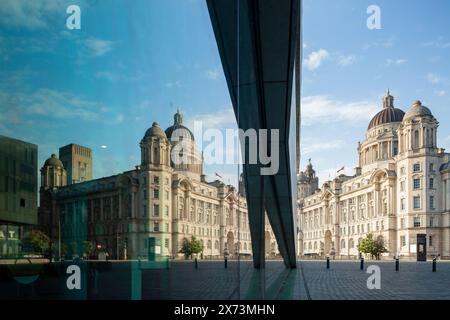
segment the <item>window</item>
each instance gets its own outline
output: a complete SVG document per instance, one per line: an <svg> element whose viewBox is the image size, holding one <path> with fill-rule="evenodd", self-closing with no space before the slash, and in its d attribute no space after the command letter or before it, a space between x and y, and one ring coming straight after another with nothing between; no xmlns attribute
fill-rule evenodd
<svg viewBox="0 0 450 320"><path fill-rule="evenodd" d="M402 198L401 201L401 209L402 211L406 210L406 203L405 198Z"/></svg>
<svg viewBox="0 0 450 320"><path fill-rule="evenodd" d="M165 242L165 248L169 248L169 239L165 239L164 244Z"/></svg>
<svg viewBox="0 0 450 320"><path fill-rule="evenodd" d="M414 196L413 199L413 208L416 209L420 209L421 205L420 196Z"/></svg>
<svg viewBox="0 0 450 320"><path fill-rule="evenodd" d="M429 219L429 227L433 227L434 223L434 217L431 216Z"/></svg>
<svg viewBox="0 0 450 320"><path fill-rule="evenodd" d="M429 166L429 171L433 172L434 170L434 163L430 163Z"/></svg>
<svg viewBox="0 0 450 320"><path fill-rule="evenodd" d="M414 179L413 182L413 188L416 189L420 189L420 179L418 178L416 179Z"/></svg>
<svg viewBox="0 0 450 320"><path fill-rule="evenodd" d="M155 232L159 232L159 222L154 222L154 230Z"/></svg>
<svg viewBox="0 0 450 320"><path fill-rule="evenodd" d="M429 187L430 189L434 189L434 178L430 178L429 181Z"/></svg>
<svg viewBox="0 0 450 320"><path fill-rule="evenodd" d="M169 232L169 225L167 222L165 225L165 230L163 231L168 232Z"/></svg>
<svg viewBox="0 0 450 320"><path fill-rule="evenodd" d="M417 228L421 226L420 217L414 217L413 224L414 227Z"/></svg>
<svg viewBox="0 0 450 320"><path fill-rule="evenodd" d="M404 236L400 236L400 241L401 247L407 246L406 245L406 237Z"/></svg>
<svg viewBox="0 0 450 320"><path fill-rule="evenodd" d="M155 199L159 199L159 189L154 189L153 194L154 192L154 197Z"/></svg>
<svg viewBox="0 0 450 320"><path fill-rule="evenodd" d="M147 191L145 188L143 191L143 199L146 200L147 198Z"/></svg>
<svg viewBox="0 0 450 320"><path fill-rule="evenodd" d="M158 176L154 176L154 184L159 185L159 177Z"/></svg>
<svg viewBox="0 0 450 320"><path fill-rule="evenodd" d="M154 204L153 209L153 215L155 216L159 216L159 206L158 204Z"/></svg>
<svg viewBox="0 0 450 320"><path fill-rule="evenodd" d="M435 203L434 199L435 200L434 196L430 196L429 199L429 201L430 209L433 210L435 209Z"/></svg>
<svg viewBox="0 0 450 320"><path fill-rule="evenodd" d="M164 211L164 215L167 217L169 217L169 207L167 206L165 206Z"/></svg>
<svg viewBox="0 0 450 320"><path fill-rule="evenodd" d="M421 164L417 163L413 165L413 172L419 172L420 170L420 165Z"/></svg>
<svg viewBox="0 0 450 320"><path fill-rule="evenodd" d="M23 207L24 209L25 205L25 199L24 198L20 198L20 207Z"/></svg>
<svg viewBox="0 0 450 320"><path fill-rule="evenodd" d="M142 216L145 218L146 216L147 218L147 206L145 205L144 204Z"/></svg>
<svg viewBox="0 0 450 320"><path fill-rule="evenodd" d="M400 228L403 229L404 227L404 218L401 218L400 221Z"/></svg>
<svg viewBox="0 0 450 320"><path fill-rule="evenodd" d="M429 239L429 245L430 247L433 246L433 238L430 234Z"/></svg>

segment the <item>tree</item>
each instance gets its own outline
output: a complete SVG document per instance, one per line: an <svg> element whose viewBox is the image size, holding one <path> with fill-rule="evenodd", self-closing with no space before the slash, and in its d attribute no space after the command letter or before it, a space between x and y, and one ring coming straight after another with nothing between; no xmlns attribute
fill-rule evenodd
<svg viewBox="0 0 450 320"><path fill-rule="evenodd" d="M363 253L368 254L370 254L372 259L375 257L378 261L380 259L380 255L383 253L389 251L385 248L384 243L382 237L379 237L375 240L372 233L369 233L358 245L358 250Z"/></svg>
<svg viewBox="0 0 450 320"><path fill-rule="evenodd" d="M187 259L192 255L191 246L189 240L186 238L183 239L182 247L180 251L180 253L183 253L185 257L185 259Z"/></svg>
<svg viewBox="0 0 450 320"><path fill-rule="evenodd" d="M183 253L185 257L186 260L194 254L197 254L203 252L203 244L202 240L198 240L193 236L192 236L190 241L186 238L183 239L182 247L179 253Z"/></svg>
<svg viewBox="0 0 450 320"><path fill-rule="evenodd" d="M22 246L23 248L27 248L28 249L23 251L26 251L31 250L34 252L40 253L42 254L46 254L50 248L50 238L43 232L39 230L32 230L27 237L25 237L22 241Z"/></svg>
<svg viewBox="0 0 450 320"><path fill-rule="evenodd" d="M191 250L192 254L198 254L202 252L203 252L204 245L202 240L198 240L193 236L192 235L191 242Z"/></svg>
<svg viewBox="0 0 450 320"><path fill-rule="evenodd" d="M88 241L84 241L83 244L84 253L88 259L92 255L94 251L94 247L92 243L93 242Z"/></svg>

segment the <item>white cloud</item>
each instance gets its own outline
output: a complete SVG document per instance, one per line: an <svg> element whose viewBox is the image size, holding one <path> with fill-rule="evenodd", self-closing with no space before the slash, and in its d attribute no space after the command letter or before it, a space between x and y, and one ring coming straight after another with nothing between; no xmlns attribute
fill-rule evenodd
<svg viewBox="0 0 450 320"><path fill-rule="evenodd" d="M440 81L441 80L436 74L432 73L428 73L426 77L429 82L433 84L438 84Z"/></svg>
<svg viewBox="0 0 450 320"><path fill-rule="evenodd" d="M408 61L405 59L392 59L388 58L390 59L386 59L386 65L388 66L395 65L399 65L403 64Z"/></svg>
<svg viewBox="0 0 450 320"><path fill-rule="evenodd" d="M316 139L308 138L304 138L301 142L301 154L304 155L312 154L317 152L321 152L339 149L343 146L344 142L341 140L334 139L330 140Z"/></svg>
<svg viewBox="0 0 450 320"><path fill-rule="evenodd" d="M356 58L354 55L339 55L337 59L339 65L343 67L349 66L353 64L355 62Z"/></svg>
<svg viewBox="0 0 450 320"><path fill-rule="evenodd" d="M392 37L383 40L377 41L375 41L371 43L367 43L363 46L363 50L368 50L372 48L389 48L393 46L395 41L395 37L394 36L390 36Z"/></svg>
<svg viewBox="0 0 450 320"><path fill-rule="evenodd" d="M219 79L219 78L222 74L222 69L220 68L216 68L214 69L208 69L206 72L206 77L211 80L215 80Z"/></svg>
<svg viewBox="0 0 450 320"><path fill-rule="evenodd" d="M422 44L425 47L429 47L446 48L450 48L450 41L446 41L444 38L444 37L441 36L436 39Z"/></svg>
<svg viewBox="0 0 450 320"><path fill-rule="evenodd" d="M168 88L176 87L180 87L181 85L181 81L179 80L174 81L176 82L169 82L164 85Z"/></svg>
<svg viewBox="0 0 450 320"><path fill-rule="evenodd" d="M88 51L90 55L96 57L101 56L112 50L115 44L113 41L105 40L97 38L90 38L84 41L84 43L85 47Z"/></svg>
<svg viewBox="0 0 450 320"><path fill-rule="evenodd" d="M367 101L345 102L331 99L325 95L316 95L314 96L307 96L302 98L302 125L308 126L317 123L349 122L358 122L370 120L374 114L380 110L380 107L375 103Z"/></svg>
<svg viewBox="0 0 450 320"><path fill-rule="evenodd" d="M61 14L65 14L65 10L67 6L67 1L61 0L53 0L49 1L41 0L1 0L0 11L0 24L9 27L15 27L29 29L39 29L48 28L50 16L51 15L57 12L61 12Z"/></svg>
<svg viewBox="0 0 450 320"><path fill-rule="evenodd" d="M439 96L445 96L446 95L446 91L444 90L439 90L434 92Z"/></svg>
<svg viewBox="0 0 450 320"><path fill-rule="evenodd" d="M233 129L237 127L236 118L232 106L222 108L216 112L211 113L207 114L200 114L189 116L186 122L188 127L193 128L194 121L198 121L202 123L204 129L225 129L229 128Z"/></svg>
<svg viewBox="0 0 450 320"><path fill-rule="evenodd" d="M328 51L324 49L320 49L317 51L311 52L307 58L304 61L305 66L311 71L317 69L321 64L324 60L328 59L330 55Z"/></svg>
<svg viewBox="0 0 450 320"><path fill-rule="evenodd" d="M99 102L87 100L68 92L52 90L53 89L40 88L33 92L29 93L19 93L7 91L0 91L0 105L7 106L3 109L3 113L8 117L0 117L0 121L5 125L14 125L30 120L29 116L43 116L49 119L79 119L85 121L93 121L109 123L117 123L123 120L123 115L115 115L111 114L110 109Z"/></svg>

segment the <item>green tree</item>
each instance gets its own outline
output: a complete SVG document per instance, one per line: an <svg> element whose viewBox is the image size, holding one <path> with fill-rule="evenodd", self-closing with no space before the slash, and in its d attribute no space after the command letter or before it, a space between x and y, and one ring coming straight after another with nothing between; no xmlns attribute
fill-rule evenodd
<svg viewBox="0 0 450 320"><path fill-rule="evenodd" d="M370 254L372 259L375 257L378 261L380 259L380 255L383 253L388 251L385 247L382 237L378 237L377 239L374 239L372 233L369 233L358 245L358 249L361 253Z"/></svg>
<svg viewBox="0 0 450 320"><path fill-rule="evenodd" d="M32 230L22 241L22 247L37 253L46 254L50 248L50 238L43 232L39 230Z"/></svg>
<svg viewBox="0 0 450 320"><path fill-rule="evenodd" d="M204 248L202 240L198 240L193 236L192 235L191 242L191 250L192 254L198 254L203 252L203 248Z"/></svg>
<svg viewBox="0 0 450 320"><path fill-rule="evenodd" d="M188 259L192 254L190 242L187 238L184 238L183 240L182 247L180 251L180 253L183 253L185 257L185 259Z"/></svg>
<svg viewBox="0 0 450 320"><path fill-rule="evenodd" d="M94 251L94 247L92 243L93 242L88 241L84 241L83 244L84 253L88 259L92 255Z"/></svg>
<svg viewBox="0 0 450 320"><path fill-rule="evenodd" d="M80 254L79 253L79 249L77 241L72 241L70 244L70 251L72 256Z"/></svg>
<svg viewBox="0 0 450 320"><path fill-rule="evenodd" d="M183 239L182 247L180 251L180 252L184 254L185 258L186 260L194 254L197 254L203 252L203 244L202 240L198 240L193 236L192 236L190 241L186 238Z"/></svg>

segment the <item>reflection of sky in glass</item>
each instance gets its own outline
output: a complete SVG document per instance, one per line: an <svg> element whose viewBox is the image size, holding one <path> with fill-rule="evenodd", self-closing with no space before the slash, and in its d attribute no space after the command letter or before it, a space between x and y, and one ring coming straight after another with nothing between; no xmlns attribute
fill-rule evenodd
<svg viewBox="0 0 450 320"><path fill-rule="evenodd" d="M57 153L59 147L71 143L77 143L93 149L95 178L131 169L140 162L139 142L154 120L165 129L172 124L174 112L180 107L186 125L192 125L194 120L203 120L205 128L217 128L234 127L235 121L205 1L195 0L133 1L133 7L125 0L91 1L11 1L7 0L0 9L0 57L1 63L0 88L0 133L39 144L39 167L51 153ZM81 30L66 30L66 9L69 4L79 4L81 8ZM212 166L204 168L210 179L214 179L214 172L221 172L225 182L237 182L236 166Z"/></svg>

